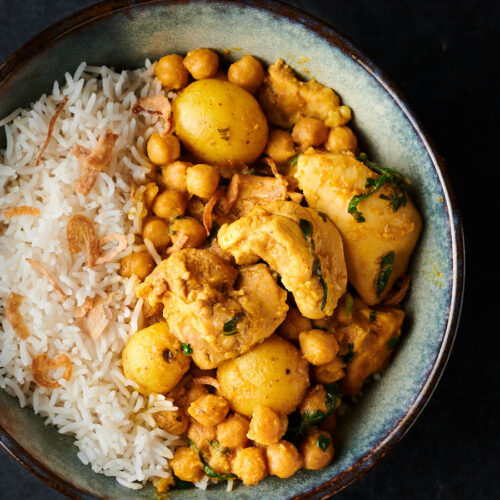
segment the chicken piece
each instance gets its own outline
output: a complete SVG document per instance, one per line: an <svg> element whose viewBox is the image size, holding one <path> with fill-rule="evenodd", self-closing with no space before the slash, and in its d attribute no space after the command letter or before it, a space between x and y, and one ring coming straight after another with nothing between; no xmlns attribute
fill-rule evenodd
<svg viewBox="0 0 500 500"><path fill-rule="evenodd" d="M332 314L339 299L346 289L347 275L341 238L339 233L332 222L314 210L290 201L280 201L257 206L247 215L230 224L226 224L221 227L218 234L218 240L221 247L232 254L237 264L250 264L262 259L281 276L281 280L286 289L292 292L301 314L312 319L318 319Z"/></svg>
<svg viewBox="0 0 500 500"><path fill-rule="evenodd" d="M289 129L303 116L313 117L322 120L329 127L335 127L347 123L351 117L351 110L346 106L340 106L339 98L333 90L321 84L314 79L307 82L299 81L294 74L293 69L284 63L283 59L278 59L275 64L271 65L258 94L259 101L267 117L272 124L284 129Z"/></svg>
<svg viewBox="0 0 500 500"><path fill-rule="evenodd" d="M284 319L288 309L286 302L286 292L279 286L266 265L262 264L241 268L240 272L221 258L207 250L195 249L185 249L174 253L167 259L161 262L137 289L137 295L148 301L152 305L162 301L164 308L164 315L173 334L183 343L190 344L193 350L193 360L202 369L216 368L221 362L248 351L254 345L269 337Z"/></svg>
<svg viewBox="0 0 500 500"><path fill-rule="evenodd" d="M237 217L248 215L254 206L261 203L286 200L287 196L288 184L285 177L268 177L253 175L244 175L234 174L228 188L228 198L234 197L235 199L230 212Z"/></svg>
<svg viewBox="0 0 500 500"><path fill-rule="evenodd" d="M381 301L391 288L397 278L405 272L421 231L422 224L420 215L408 195L406 204L394 212L387 198L392 194L391 184L387 183L377 192L359 203L358 209L365 218L365 222L359 222L348 211L349 202L355 196L366 192L367 179L375 179L379 176L351 155L326 153L307 152L299 157L297 166L293 173L299 182L299 187L304 193L308 205L324 212L335 224L341 233L344 246L349 280L367 304L373 305Z"/></svg>
<svg viewBox="0 0 500 500"><path fill-rule="evenodd" d="M403 320L405 315L402 310L394 308L385 308L381 310L375 310L369 307L360 299L355 298L348 325L337 330L336 335L341 345L341 352L347 362L345 369L346 375L340 382L340 389L342 394L347 395L357 394L362 388L363 384L370 375L383 369L387 366L395 345L399 339Z"/></svg>

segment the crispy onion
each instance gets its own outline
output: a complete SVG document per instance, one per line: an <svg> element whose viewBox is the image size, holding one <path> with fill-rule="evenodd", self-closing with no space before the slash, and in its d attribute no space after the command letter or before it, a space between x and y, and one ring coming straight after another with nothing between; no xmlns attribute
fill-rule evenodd
<svg viewBox="0 0 500 500"><path fill-rule="evenodd" d="M128 245L128 241L125 235L121 233L112 233L112 234L104 236L100 238L99 243L100 247L109 242L113 241L117 241L117 246L111 250L107 253L97 258L95 263L98 265L104 264L110 262L116 258L122 251L126 249Z"/></svg>
<svg viewBox="0 0 500 500"><path fill-rule="evenodd" d="M155 96L150 96L140 99L132 106L131 111L133 114L137 114L141 112L146 112L152 114L157 114L162 116L166 123L166 127L162 134L163 136L168 135L174 131L174 125L171 113L171 104L167 97L160 95L153 95Z"/></svg>
<svg viewBox="0 0 500 500"><path fill-rule="evenodd" d="M79 193L85 196L89 193L96 181L98 175L102 168L106 167L110 161L114 145L118 137L108 127L99 138L94 150L90 151L83 147L78 145L73 146L73 154L77 157L81 164L82 170L82 174L74 188L75 192Z"/></svg>
<svg viewBox="0 0 500 500"><path fill-rule="evenodd" d="M40 164L41 159L50 141L55 123L58 117L64 108L68 100L68 97L65 97L59 104L49 122L47 135L44 143L36 159L36 167Z"/></svg>
<svg viewBox="0 0 500 500"><path fill-rule="evenodd" d="M20 339L25 340L30 336L30 331L25 323L23 318L20 313L19 309L24 300L24 296L16 293L15 292L11 292L8 297L6 303L6 317L16 334Z"/></svg>
<svg viewBox="0 0 500 500"><path fill-rule="evenodd" d="M54 359L50 359L46 353L40 354L34 357L32 363L32 369L33 377L37 383L41 386L52 389L60 387L59 381L47 377L47 372L60 367L65 367L63 378L67 381L71 380L72 370L72 364L66 354L61 354Z"/></svg>
<svg viewBox="0 0 500 500"><path fill-rule="evenodd" d="M207 376L202 376L200 377L196 377L192 379L192 383L200 385L208 385L213 387L217 390L219 390L220 386L218 381L215 378Z"/></svg>
<svg viewBox="0 0 500 500"><path fill-rule="evenodd" d="M183 233L178 236L178 237L175 242L172 246L168 248L167 253L167 254L171 254L182 249L189 239L188 235L184 233Z"/></svg>
<svg viewBox="0 0 500 500"><path fill-rule="evenodd" d="M40 210L37 208L29 206L19 206L7 208L2 211L2 215L6 218L11 218L17 216L25 215L38 216L40 215Z"/></svg>
<svg viewBox="0 0 500 500"><path fill-rule="evenodd" d="M102 334L108 325L112 317L112 314L109 305L112 301L115 294L110 292L106 297L98 296L94 297L91 305L83 317L79 320L78 324L83 332L94 340L97 340Z"/></svg>
<svg viewBox="0 0 500 500"><path fill-rule="evenodd" d="M223 191L220 187L209 200L205 205L203 212L203 224L205 228L207 236L209 236L212 228L212 216L213 210L217 201L223 196Z"/></svg>
<svg viewBox="0 0 500 500"><path fill-rule="evenodd" d="M51 275L41 263L34 259L26 258L26 261L30 263L34 268L47 278L47 280L53 285L54 289L61 299L63 301L67 300L67 296L59 286L55 280Z"/></svg>
<svg viewBox="0 0 500 500"><path fill-rule="evenodd" d="M72 254L76 254L82 250L82 242L85 246L87 255L87 263L90 268L94 267L97 263L100 252L99 242L96 235L92 221L83 215L75 215L69 218L66 230L69 249Z"/></svg>

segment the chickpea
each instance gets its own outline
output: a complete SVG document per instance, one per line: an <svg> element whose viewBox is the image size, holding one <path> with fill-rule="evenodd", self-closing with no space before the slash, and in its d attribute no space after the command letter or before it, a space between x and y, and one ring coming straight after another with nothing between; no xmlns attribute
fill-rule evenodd
<svg viewBox="0 0 500 500"><path fill-rule="evenodd" d="M255 58L255 57L248 55L233 63L229 68L227 77L230 82L237 85L254 94L264 79L265 73L261 63Z"/></svg>
<svg viewBox="0 0 500 500"><path fill-rule="evenodd" d="M357 139L351 129L347 126L338 126L331 129L329 133L325 144L325 148L330 152L335 153L341 153L344 151L350 151L354 153L357 151L358 145Z"/></svg>
<svg viewBox="0 0 500 500"><path fill-rule="evenodd" d="M254 410L250 423L250 427L247 436L250 439L261 445L269 445L277 442L283 435L282 430L283 426L280 416L271 409L264 406L257 406Z"/></svg>
<svg viewBox="0 0 500 500"><path fill-rule="evenodd" d="M201 246L206 239L206 232L204 226L197 220L191 217L174 218L170 227L170 233L172 241L175 244L179 237L183 235L187 236L188 238L184 245L184 247L196 248Z"/></svg>
<svg viewBox="0 0 500 500"><path fill-rule="evenodd" d="M187 211L188 215L200 221L202 221L203 217L203 214L205 205L202 200L197 197L192 197L189 201L187 208Z"/></svg>
<svg viewBox="0 0 500 500"><path fill-rule="evenodd" d="M176 161L162 168L162 178L167 188L175 190L183 193L187 193L186 178L186 174L188 166L189 167L193 165L189 162Z"/></svg>
<svg viewBox="0 0 500 500"><path fill-rule="evenodd" d="M180 155L180 140L174 135L163 136L155 131L150 137L147 143L146 149L149 160L156 165L163 165L168 164L178 159Z"/></svg>
<svg viewBox="0 0 500 500"><path fill-rule="evenodd" d="M157 63L155 69L155 74L160 81L162 85L168 89L182 89L187 85L189 77L188 73L184 65L182 56L175 54L170 54L162 57Z"/></svg>
<svg viewBox="0 0 500 500"><path fill-rule="evenodd" d="M341 379L346 375L344 369L346 364L340 357L336 357L333 361L324 365L320 366L313 366L311 372L312 378L317 382L326 384L335 382Z"/></svg>
<svg viewBox="0 0 500 500"><path fill-rule="evenodd" d="M203 466L198 453L190 448L186 447L181 447L176 449L176 450L170 464L174 474L183 481L194 482L201 480L204 475Z"/></svg>
<svg viewBox="0 0 500 500"><path fill-rule="evenodd" d="M140 252L132 253L124 257L121 262L121 267L120 274L125 277L132 277L130 276L135 275L142 281L150 274L154 268L154 262L148 251L142 251Z"/></svg>
<svg viewBox="0 0 500 500"><path fill-rule="evenodd" d="M201 452L205 452L209 450L210 442L217 440L217 431L216 427L208 427L201 424L197 421L191 418L187 433L187 437L192 441Z"/></svg>
<svg viewBox="0 0 500 500"><path fill-rule="evenodd" d="M318 366L324 365L333 361L339 350L339 346L336 339L333 335L318 329L313 329L299 334L299 341L301 350L305 358L312 364Z"/></svg>
<svg viewBox="0 0 500 500"><path fill-rule="evenodd" d="M281 163L285 162L295 155L296 153L293 140L291 134L281 129L276 129L272 131L271 130L265 152L266 154L277 163Z"/></svg>
<svg viewBox="0 0 500 500"><path fill-rule="evenodd" d="M212 78L217 74L219 63L218 55L213 51L207 48L199 48L189 52L184 59L183 64L196 80Z"/></svg>
<svg viewBox="0 0 500 500"><path fill-rule="evenodd" d="M229 411L229 404L227 400L221 396L211 394L207 394L192 402L188 409L188 414L201 424L208 427L213 427L223 421Z"/></svg>
<svg viewBox="0 0 500 500"><path fill-rule="evenodd" d="M154 420L155 420L158 426L167 432L174 435L180 435L186 432L189 422L189 420L185 413L181 410L177 410L173 411L162 411L153 413Z"/></svg>
<svg viewBox="0 0 500 500"><path fill-rule="evenodd" d="M328 129L322 121L316 118L310 117L302 117L294 126L292 132L292 137L295 143L299 144L301 148L305 149L309 147L314 147L322 144L328 139Z"/></svg>
<svg viewBox="0 0 500 500"><path fill-rule="evenodd" d="M283 440L271 445L266 448L266 453L268 465L269 473L280 478L287 478L292 476L298 470L303 467L303 461L296 447L288 441Z"/></svg>
<svg viewBox="0 0 500 500"><path fill-rule="evenodd" d="M199 398L209 393L205 386L198 384L192 384L187 390L187 391L178 398L178 405L185 409L193 402Z"/></svg>
<svg viewBox="0 0 500 500"><path fill-rule="evenodd" d="M304 468L311 470L319 470L324 468L332 462L334 454L334 448L331 435L330 433L324 430L313 429L306 437L300 446L300 452L304 461Z"/></svg>
<svg viewBox="0 0 500 500"><path fill-rule="evenodd" d="M208 455L208 457L205 457L211 469L218 474L227 474L231 472L231 460L233 457L229 450L225 449L218 444L215 440L211 445Z"/></svg>
<svg viewBox="0 0 500 500"><path fill-rule="evenodd" d="M300 415L306 412L310 415L316 411L319 410L323 411L325 414L328 412L328 408L326 404L327 399L327 395L326 391L323 386L319 384L309 389L308 390L299 408L300 410Z"/></svg>
<svg viewBox="0 0 500 500"><path fill-rule="evenodd" d="M232 463L232 472L247 485L254 485L258 483L268 475L265 453L265 450L255 447L248 447L238 451L235 458Z"/></svg>
<svg viewBox="0 0 500 500"><path fill-rule="evenodd" d="M171 239L169 235L169 229L168 225L164 220L154 217L147 221L144 226L142 231L142 235L144 239L149 239L153 244L156 250L160 251L166 248L170 243Z"/></svg>
<svg viewBox="0 0 500 500"><path fill-rule="evenodd" d="M288 340L292 342L298 342L299 334L304 331L312 330L312 324L311 320L301 315L297 308L291 306L286 317L282 324L278 327L278 331L279 335Z"/></svg>
<svg viewBox="0 0 500 500"><path fill-rule="evenodd" d="M212 166L204 164L198 164L187 169L186 185L189 193L204 199L210 198L216 192L220 178L219 172Z"/></svg>
<svg viewBox="0 0 500 500"><path fill-rule="evenodd" d="M171 189L167 189L157 196L153 205L153 211L159 218L168 219L180 216L183 216L186 209L187 203L185 196L179 192Z"/></svg>
<svg viewBox="0 0 500 500"><path fill-rule="evenodd" d="M249 423L248 419L239 414L234 414L229 416L217 426L217 439L221 445L227 448L243 448L247 443L247 434L249 430Z"/></svg>

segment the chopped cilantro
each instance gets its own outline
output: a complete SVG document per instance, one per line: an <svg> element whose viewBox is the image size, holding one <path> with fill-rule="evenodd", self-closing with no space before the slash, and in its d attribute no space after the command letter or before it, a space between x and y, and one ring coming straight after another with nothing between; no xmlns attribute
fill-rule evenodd
<svg viewBox="0 0 500 500"><path fill-rule="evenodd" d="M371 311L369 315L369 318L370 322L375 322L376 318L376 311Z"/></svg>
<svg viewBox="0 0 500 500"><path fill-rule="evenodd" d="M181 346L182 352L186 355L191 355L193 352L193 350L190 344L182 343L181 342Z"/></svg>
<svg viewBox="0 0 500 500"><path fill-rule="evenodd" d="M315 444L316 444L324 453L330 444L330 439L326 436L322 434L320 434Z"/></svg>
<svg viewBox="0 0 500 500"><path fill-rule="evenodd" d="M412 182L409 179L397 171L368 160L366 154L361 153L357 159L365 164L371 170L381 176L375 179L369 177L366 181L365 188L371 188L371 190L363 194L353 196L348 205L348 212L360 223L366 220L358 208L359 203L378 191L386 184L390 184L392 189L390 196L380 195L380 199L388 200L394 213L402 206L406 206L407 201L406 194L403 187Z"/></svg>
<svg viewBox="0 0 500 500"><path fill-rule="evenodd" d="M298 162L298 158L299 158L301 153L298 153L296 154L290 158L289 163L292 166L296 166Z"/></svg>
<svg viewBox="0 0 500 500"><path fill-rule="evenodd" d="M349 293L346 294L345 303L345 314L346 316L350 316L354 303L352 295Z"/></svg>
<svg viewBox="0 0 500 500"><path fill-rule="evenodd" d="M348 353L343 356L343 358L344 362L348 363L354 356L355 355L354 348L354 344L352 343L348 343Z"/></svg>
<svg viewBox="0 0 500 500"><path fill-rule="evenodd" d="M382 258L380 262L380 272L377 278L375 283L377 296L380 296L385 289L387 285L388 281L393 269L394 263L395 252L391 251Z"/></svg>
<svg viewBox="0 0 500 500"><path fill-rule="evenodd" d="M312 236L313 228L311 222L305 219L300 219L299 221L299 225L301 230L305 237L308 242L311 240Z"/></svg>
<svg viewBox="0 0 500 500"><path fill-rule="evenodd" d="M225 336L229 336L233 335L237 333L236 326L243 316L243 313L237 313L235 316L225 322L224 325L223 333Z"/></svg>
<svg viewBox="0 0 500 500"><path fill-rule="evenodd" d="M188 443L190 448L197 452L198 452L200 459L203 465L203 469L205 473L208 477L224 480L234 479L237 477L234 475L229 473L223 474L218 474L209 466L204 457L196 445L192 440L188 439Z"/></svg>

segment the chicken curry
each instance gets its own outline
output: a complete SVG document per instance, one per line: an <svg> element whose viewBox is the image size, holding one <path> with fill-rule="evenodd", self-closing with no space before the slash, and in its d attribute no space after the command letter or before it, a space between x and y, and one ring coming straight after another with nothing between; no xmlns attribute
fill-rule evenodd
<svg viewBox="0 0 500 500"><path fill-rule="evenodd" d="M314 80L302 82L282 59L266 68L254 57L246 56L222 70L217 53L201 47L183 57L172 53L159 59L155 71L168 96L140 99L134 111L157 113L165 120L165 132L151 134L145 150L153 167L148 181L133 192L140 220L136 249L121 261L122 276L137 276L136 294L142 305L140 329L132 335L122 354L123 372L143 394L164 394L178 409L154 413L157 425L180 440L170 464L173 475L155 485L160 492L207 477L216 482L238 478L248 485L256 484L269 474L286 479L302 468L319 470L333 462L336 411L347 396L359 394L367 380L386 367L400 336L404 313L400 305L409 286L408 264L422 228L421 218L407 192L408 179L397 171L372 162L361 152L355 134L347 125L353 114L332 89Z"/></svg>

